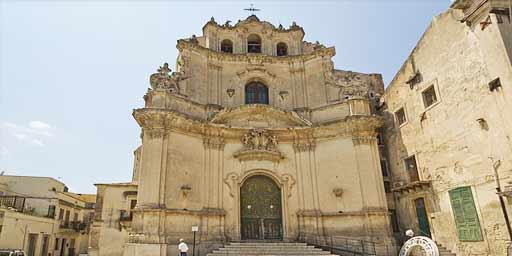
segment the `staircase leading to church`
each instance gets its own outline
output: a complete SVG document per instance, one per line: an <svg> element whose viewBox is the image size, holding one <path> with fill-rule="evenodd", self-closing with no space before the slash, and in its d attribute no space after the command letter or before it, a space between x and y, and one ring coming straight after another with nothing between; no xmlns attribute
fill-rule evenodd
<svg viewBox="0 0 512 256"><path fill-rule="evenodd" d="M239 255L256 256L265 255L272 256L285 255L290 256L323 255L336 256L327 251L322 250L306 244L307 243L286 243L282 242L274 243L255 243L249 242L245 243L233 242L226 246L213 251L213 252L206 255L211 256L235 256Z"/></svg>
<svg viewBox="0 0 512 256"><path fill-rule="evenodd" d="M439 252L439 256L455 256L457 255L451 252L445 247L438 243L436 243L438 247Z"/></svg>

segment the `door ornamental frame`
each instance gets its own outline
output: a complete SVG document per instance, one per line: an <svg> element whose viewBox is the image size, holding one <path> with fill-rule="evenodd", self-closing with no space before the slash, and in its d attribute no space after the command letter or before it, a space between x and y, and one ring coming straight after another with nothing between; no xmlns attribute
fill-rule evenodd
<svg viewBox="0 0 512 256"><path fill-rule="evenodd" d="M253 169L245 172L241 175L235 172L231 172L226 175L223 182L229 187L229 195L234 198L236 217L233 222L235 228L237 241L241 239L241 224L240 201L240 191L241 187L248 178L259 175L266 176L272 179L278 186L281 190L281 199L283 234L283 240L287 240L290 227L288 226L289 219L288 201L291 196L293 188L296 183L296 179L290 174L277 174L276 172L264 169Z"/></svg>

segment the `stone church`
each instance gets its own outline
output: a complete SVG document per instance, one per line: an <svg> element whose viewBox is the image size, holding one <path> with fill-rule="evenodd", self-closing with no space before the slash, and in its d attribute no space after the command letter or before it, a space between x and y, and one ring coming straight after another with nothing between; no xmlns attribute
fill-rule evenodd
<svg viewBox="0 0 512 256"><path fill-rule="evenodd" d="M376 107L384 88L381 75L335 70L332 59L336 48L303 41L305 31L294 22L290 27L276 26L253 15L234 24L219 24L213 18L203 26L203 35L177 40L179 54L174 73L168 64L163 64L150 78L150 88L144 96L144 106L132 112L141 129L142 144L135 152L133 180L126 183L98 184L98 203L91 241L90 255L177 255L176 243L180 237L192 242L191 227L199 227L196 236L196 254L204 255L230 241L275 241L292 242L309 235L324 237L337 235L388 244L393 240L382 173L378 141L378 129L383 125L383 118L377 114Z"/></svg>

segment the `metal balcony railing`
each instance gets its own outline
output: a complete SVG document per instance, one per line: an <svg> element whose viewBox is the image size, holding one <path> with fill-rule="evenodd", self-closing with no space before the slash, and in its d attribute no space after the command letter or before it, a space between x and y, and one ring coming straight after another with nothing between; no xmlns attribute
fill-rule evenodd
<svg viewBox="0 0 512 256"><path fill-rule="evenodd" d="M25 197L13 196L0 196L0 205L7 207L13 208L17 211L19 212L23 212L25 205Z"/></svg>

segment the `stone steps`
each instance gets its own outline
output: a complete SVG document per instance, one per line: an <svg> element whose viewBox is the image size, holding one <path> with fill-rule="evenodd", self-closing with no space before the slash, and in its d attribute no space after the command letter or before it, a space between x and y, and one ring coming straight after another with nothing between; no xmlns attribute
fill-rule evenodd
<svg viewBox="0 0 512 256"><path fill-rule="evenodd" d="M439 256L456 256L456 254L455 254L450 251L445 247L438 243L437 244L439 252Z"/></svg>
<svg viewBox="0 0 512 256"><path fill-rule="evenodd" d="M271 243L265 243L249 242L245 243L235 242L213 251L213 252L206 255L211 256L234 256L238 255L255 256L277 256L281 255L294 256L321 255L336 256L327 251L323 251L322 249L316 248L314 246L310 246L304 243L285 243L281 242Z"/></svg>

